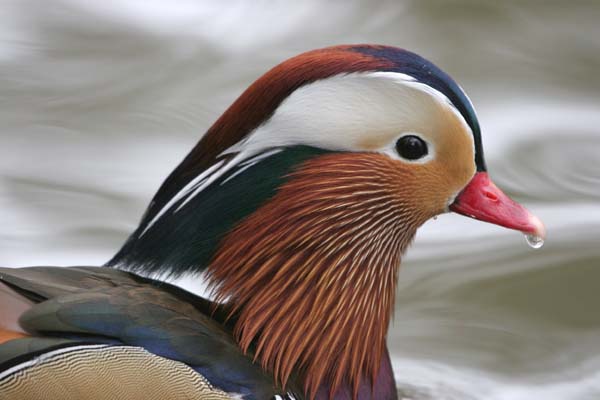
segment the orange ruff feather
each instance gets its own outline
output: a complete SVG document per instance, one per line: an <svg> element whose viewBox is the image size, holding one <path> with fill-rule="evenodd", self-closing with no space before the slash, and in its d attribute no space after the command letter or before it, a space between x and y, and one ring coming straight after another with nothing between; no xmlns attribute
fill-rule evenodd
<svg viewBox="0 0 600 400"><path fill-rule="evenodd" d="M361 380L368 379L372 382L377 375L385 345L386 334L393 308L400 257L413 238L417 228L431 216L420 213L419 197L413 189L419 182L410 169L384 155L373 153L354 153L323 155L308 161L297 170L270 201L242 222L225 238L208 270L218 300L230 300L235 313L240 314L234 331L243 350L248 351L254 343L255 358L266 368L273 371L277 380L285 385L293 371L299 374L311 399L321 384L329 383L332 396L343 381L353 386L356 395Z"/></svg>

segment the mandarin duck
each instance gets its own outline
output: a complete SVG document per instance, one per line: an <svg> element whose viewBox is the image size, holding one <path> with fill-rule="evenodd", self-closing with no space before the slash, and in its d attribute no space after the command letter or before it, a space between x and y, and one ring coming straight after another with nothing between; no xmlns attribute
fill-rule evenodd
<svg viewBox="0 0 600 400"><path fill-rule="evenodd" d="M545 230L540 220L493 185L486 171L480 129L473 107L463 90L440 68L412 52L388 46L348 45L309 51L279 64L254 82L221 116L162 184L132 235L105 267L0 268L0 399L356 399L397 399L397 393L386 342L401 259L420 225L436 215L451 211L543 238ZM215 298L207 300L157 278L195 275L204 271Z"/></svg>

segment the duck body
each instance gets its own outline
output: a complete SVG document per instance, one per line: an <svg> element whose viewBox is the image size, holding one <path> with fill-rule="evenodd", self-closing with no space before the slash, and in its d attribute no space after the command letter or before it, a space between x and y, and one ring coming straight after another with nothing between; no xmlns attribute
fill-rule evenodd
<svg viewBox="0 0 600 400"><path fill-rule="evenodd" d="M15 269L0 268L0 280L4 294L10 292L22 296L21 301L27 310L19 315L19 325L34 336L19 335L0 342L0 399L81 399L82 393L88 393L94 399L132 398L147 399L181 398L190 399L303 399L299 384L290 381L287 392L277 387L272 376L253 363L251 354L244 354L233 337L231 326L234 321L226 322L226 308L164 282L141 277L130 272L101 267L31 267ZM386 353L377 381L377 391L373 393L370 385L362 384L357 399L396 399L394 382L389 357ZM349 388L342 388L334 398L339 400L353 398ZM327 387L322 387L315 399L326 399L329 394ZM125 362L131 362L129 372ZM106 390L109 384L115 390Z"/></svg>
<svg viewBox="0 0 600 400"><path fill-rule="evenodd" d="M0 274L3 283L32 303L29 309L18 317L21 327L27 331L41 335L8 342L3 345L6 359L22 348L26 344L34 356L40 352L62 348L105 345L143 348L151 354L182 363L211 381L213 386L219 385L221 390L246 395L252 394L251 398L270 398L275 394L272 385L272 379L253 366L251 360L242 354L225 326L220 324L216 316L211 317L210 302L171 285L143 278L127 272L101 267L36 267L20 269L3 269ZM77 386L75 394L83 388ZM160 393L165 393L166 387Z"/></svg>
<svg viewBox="0 0 600 400"><path fill-rule="evenodd" d="M0 399L229 399L392 400L398 398L386 342L401 259L422 223L441 213L451 211L542 237L545 229L538 219L501 192L489 179L484 162L480 130L473 107L461 88L439 68L412 52L387 46L351 45L314 50L292 58L273 68L249 87L215 123L158 189L139 225L116 255L103 267L0 269ZM205 272L215 301L198 297L172 285L142 276L177 277Z"/></svg>

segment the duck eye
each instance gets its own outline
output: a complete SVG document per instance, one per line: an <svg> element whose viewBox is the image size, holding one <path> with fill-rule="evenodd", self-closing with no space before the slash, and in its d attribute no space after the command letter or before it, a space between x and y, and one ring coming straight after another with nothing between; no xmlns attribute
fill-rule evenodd
<svg viewBox="0 0 600 400"><path fill-rule="evenodd" d="M400 138L396 143L396 150L400 156L406 159L411 160L415 160L421 158L428 154L428 150L426 142L417 136L413 135L408 135Z"/></svg>

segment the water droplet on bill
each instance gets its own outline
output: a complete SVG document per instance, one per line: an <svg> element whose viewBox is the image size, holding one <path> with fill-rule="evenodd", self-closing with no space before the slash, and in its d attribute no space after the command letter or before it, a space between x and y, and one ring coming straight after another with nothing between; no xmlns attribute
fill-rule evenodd
<svg viewBox="0 0 600 400"><path fill-rule="evenodd" d="M527 242L530 247L534 249L538 249L541 248L544 244L544 240L542 237L531 234L524 234Z"/></svg>

